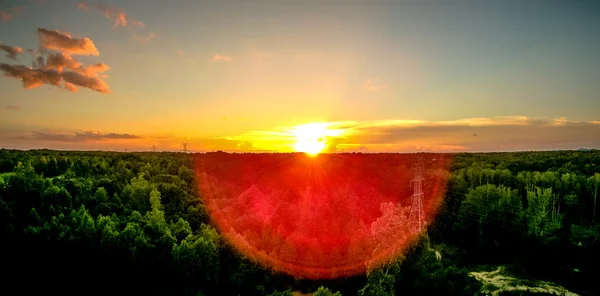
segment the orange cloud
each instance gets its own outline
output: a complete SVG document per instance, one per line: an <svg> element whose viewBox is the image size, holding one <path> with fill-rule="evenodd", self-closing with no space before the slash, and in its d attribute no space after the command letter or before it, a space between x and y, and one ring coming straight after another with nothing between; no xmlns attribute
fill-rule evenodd
<svg viewBox="0 0 600 296"><path fill-rule="evenodd" d="M97 75L109 69L108 65L101 63L85 66L72 56L71 53L80 53L85 52L98 54L92 41L86 38L82 39L72 38L68 35L64 33L38 28L41 44L43 48L59 50L55 52L44 51L46 58L44 56L37 54L32 68L24 65L12 65L4 63L0 63L0 70L5 72L5 76L20 79L25 89L35 88L47 84L61 88L62 87L69 91L73 92L77 92L77 86L88 88L103 93L110 93L108 85ZM17 50L10 46L4 46L3 49L11 54L16 54ZM32 54L36 55L36 53L32 51Z"/></svg>
<svg viewBox="0 0 600 296"><path fill-rule="evenodd" d="M216 54L211 60L212 61L220 61L231 62L233 59L231 57L219 55L220 54Z"/></svg>
<svg viewBox="0 0 600 296"><path fill-rule="evenodd" d="M99 92L106 93L110 93L108 85L102 80L97 77L92 77L86 76L76 72L67 71L62 73L62 78L67 82L79 86L91 89Z"/></svg>
<svg viewBox="0 0 600 296"><path fill-rule="evenodd" d="M46 67L50 69L55 69L62 73L63 69L64 68L76 70L81 68L84 66L68 54L67 53L59 52L60 53L49 54L46 60Z"/></svg>
<svg viewBox="0 0 600 296"><path fill-rule="evenodd" d="M50 30L38 27L37 32L39 35L40 45L45 48L71 54L84 55L89 55L98 56L99 53L94 44L89 38L76 38L72 37L68 34L55 30Z"/></svg>
<svg viewBox="0 0 600 296"><path fill-rule="evenodd" d="M8 45L1 43L0 44L0 50L6 52L8 58L15 59L16 59L18 55L22 53L22 48Z"/></svg>
<svg viewBox="0 0 600 296"><path fill-rule="evenodd" d="M64 88L69 91L72 92L76 92L78 91L77 87L73 84L66 82L64 84Z"/></svg>
<svg viewBox="0 0 600 296"><path fill-rule="evenodd" d="M142 21L132 19L121 9L114 7L101 3L91 4L83 1L78 3L77 2L77 7L82 10L86 11L90 11L91 9L95 9L103 13L106 18L113 21L113 28L120 27L145 27L145 25Z"/></svg>

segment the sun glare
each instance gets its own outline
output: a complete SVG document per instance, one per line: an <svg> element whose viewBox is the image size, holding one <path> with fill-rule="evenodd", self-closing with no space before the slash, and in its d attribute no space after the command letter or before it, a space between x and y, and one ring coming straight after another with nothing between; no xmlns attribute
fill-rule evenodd
<svg viewBox="0 0 600 296"><path fill-rule="evenodd" d="M337 136L343 132L339 130L329 130L326 123L311 123L298 126L297 126L293 132L296 138L296 142L294 146L295 151L299 152L303 152L311 156L314 156L324 151L328 145L328 137Z"/></svg>

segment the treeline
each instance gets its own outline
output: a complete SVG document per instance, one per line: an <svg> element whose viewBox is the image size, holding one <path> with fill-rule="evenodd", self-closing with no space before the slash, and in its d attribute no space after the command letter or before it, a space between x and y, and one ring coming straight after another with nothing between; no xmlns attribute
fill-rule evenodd
<svg viewBox="0 0 600 296"><path fill-rule="evenodd" d="M596 151L583 152L575 151L555 152L501 153L479 154L459 154L455 156L447 193L435 223L428 230L432 240L446 245L455 246L463 252L458 264L472 265L479 264L511 264L526 275L550 280L582 293L589 292L600 293L594 280L600 272L600 226L597 215L598 210L597 197L600 186L600 153Z"/></svg>
<svg viewBox="0 0 600 296"><path fill-rule="evenodd" d="M361 276L331 281L309 281L273 273L243 258L228 245L212 225L195 182L192 155L169 153L66 152L45 150L26 151L0 150L0 225L3 295L49 293L71 294L186 295L290 295L293 290L320 295L394 295L399 294L476 295L482 285L468 275L469 271L502 264L512 265L521 275L554 281L576 292L600 293L593 280L599 274L600 234L597 197L600 180L600 153L596 151L466 154L454 154L448 190L436 219L430 223L427 233L399 260ZM213 157L223 157L221 152Z"/></svg>
<svg viewBox="0 0 600 296"><path fill-rule="evenodd" d="M194 295L201 293L207 295L262 295L272 292L279 286L284 290L290 278L274 275L242 258L229 248L209 222L209 218L199 197L191 165L192 159L186 155L174 153L147 154L94 152L14 151L2 150L0 154L0 235L3 247L2 255L3 283L4 295L56 292L60 294Z"/></svg>

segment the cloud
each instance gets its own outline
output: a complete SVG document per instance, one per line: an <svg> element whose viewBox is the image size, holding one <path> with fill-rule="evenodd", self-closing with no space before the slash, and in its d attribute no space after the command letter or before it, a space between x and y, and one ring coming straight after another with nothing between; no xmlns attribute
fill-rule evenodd
<svg viewBox="0 0 600 296"><path fill-rule="evenodd" d="M67 90L71 92L76 92L78 91L77 87L73 84L66 82L65 81L64 88Z"/></svg>
<svg viewBox="0 0 600 296"><path fill-rule="evenodd" d="M19 79L22 81L24 88L29 89L38 87L47 84L54 86L60 87L64 79L65 84L64 87L70 91L76 91L76 87L74 85L80 86L104 93L110 93L109 87L104 81L97 77L84 75L73 71L59 71L55 69L33 68L22 65L13 65L2 63L0 63L0 70L4 71L6 76Z"/></svg>
<svg viewBox="0 0 600 296"><path fill-rule="evenodd" d="M12 106L10 105L5 107L6 110L15 111L21 111L21 108L18 106Z"/></svg>
<svg viewBox="0 0 600 296"><path fill-rule="evenodd" d="M11 9L0 10L0 20L7 22L12 18L12 16L20 14L20 12L21 12L27 8L26 6L18 6L20 7L9 8Z"/></svg>
<svg viewBox="0 0 600 296"><path fill-rule="evenodd" d="M8 13L2 10L0 10L0 18L1 20L6 22L10 20L11 19L11 15Z"/></svg>
<svg viewBox="0 0 600 296"><path fill-rule="evenodd" d="M219 55L220 54L217 54L210 60L214 62L219 61L231 62L233 59L231 57Z"/></svg>
<svg viewBox="0 0 600 296"><path fill-rule="evenodd" d="M0 63L0 70L4 71L6 76L16 78L21 80L24 88L29 89L38 87L44 84L49 84L55 86L60 86L61 79L61 75L58 71L54 70L42 69L36 69L22 65L13 65L2 63Z"/></svg>
<svg viewBox="0 0 600 296"><path fill-rule="evenodd" d="M62 52L71 54L84 55L89 55L98 56L99 53L94 44L89 38L75 38L66 33L61 32L57 30L50 30L38 27L37 32L39 36L40 46L44 47L44 48Z"/></svg>
<svg viewBox="0 0 600 296"><path fill-rule="evenodd" d="M108 85L102 80L97 77L92 77L83 75L79 73L70 71L66 71L62 73L62 78L68 83L79 86L91 89L99 92L106 93L110 93Z"/></svg>
<svg viewBox="0 0 600 296"><path fill-rule="evenodd" d="M389 86L378 83L371 79L365 81L364 86L367 90L372 91L376 91L387 88Z"/></svg>
<svg viewBox="0 0 600 296"><path fill-rule="evenodd" d="M337 141L342 144L359 145L372 149L387 151L418 151L425 150L448 151L484 151L529 150L576 149L583 147L591 147L600 148L600 127L592 121L588 122L570 121L565 118L549 119L530 118L522 116L512 117L480 118L465 119L453 121L421 122L399 124L395 121L390 121L386 124L382 122L375 124L366 122L350 124L346 123L341 123L346 129L344 135ZM337 128L334 123L331 128Z"/></svg>
<svg viewBox="0 0 600 296"><path fill-rule="evenodd" d="M53 141L62 142L79 142L102 141L108 140L129 139L140 139L141 137L136 135L130 134L107 133L103 133L90 131L85 131L83 132L68 133L54 132L31 132L24 135L17 136L19 139L36 140L46 141L55 142Z"/></svg>
<svg viewBox="0 0 600 296"><path fill-rule="evenodd" d="M45 62L37 62L42 68L45 63L45 68L58 70L59 72L63 72L64 69L72 70L77 73L87 76L91 77L95 76L99 73L105 72L111 68L103 63L93 64L89 66L85 66L73 57L66 53L58 52L60 53L52 53L48 54Z"/></svg>
<svg viewBox="0 0 600 296"><path fill-rule="evenodd" d="M145 36L141 35L136 35L132 36L133 39L138 41L141 43L145 43L155 38L156 36L156 34L154 33L150 33Z"/></svg>
<svg viewBox="0 0 600 296"><path fill-rule="evenodd" d="M18 79L22 81L23 87L27 89L34 88L47 84L68 90L75 93L78 89L77 86L87 88L104 93L110 93L109 87L100 77L109 77L101 73L111 69L108 65L101 63L93 64L89 66L84 65L70 54L98 54L92 41L86 38L82 39L72 38L65 33L38 28L41 46L45 48L41 54L31 51L35 58L32 68L24 65L13 65L4 63L0 63L0 70L4 72L6 76ZM13 52L12 47L6 47ZM58 50L52 53L50 49Z"/></svg>
<svg viewBox="0 0 600 296"><path fill-rule="evenodd" d="M22 48L8 45L1 43L0 44L0 50L1 50L7 53L7 55L6 56L11 59L16 60L17 56L23 52Z"/></svg>
<svg viewBox="0 0 600 296"><path fill-rule="evenodd" d="M65 69L77 70L83 68L83 65L74 58L68 54L61 52L50 54L46 57L45 66L50 69L54 69L61 72Z"/></svg>
<svg viewBox="0 0 600 296"><path fill-rule="evenodd" d="M557 150L587 148L600 148L600 121L579 122L563 118L555 119L533 118L522 116L509 116L490 118L471 118L449 121L397 120L362 121L362 122L344 121L327 123L327 129L333 132L323 138L327 145L325 152L416 152L420 151L459 152L533 150ZM226 138L241 142L249 141L253 144L252 148L270 149L280 151L291 151L296 139L293 131L295 127L284 127L271 131L253 131Z"/></svg>
<svg viewBox="0 0 600 296"><path fill-rule="evenodd" d="M121 9L114 7L108 5L103 3L98 3L94 4L83 1L78 3L77 2L77 7L82 10L86 11L90 11L92 9L96 10L102 13L108 19L113 20L113 28L120 27L145 27L144 23L138 20L135 20L131 18Z"/></svg>

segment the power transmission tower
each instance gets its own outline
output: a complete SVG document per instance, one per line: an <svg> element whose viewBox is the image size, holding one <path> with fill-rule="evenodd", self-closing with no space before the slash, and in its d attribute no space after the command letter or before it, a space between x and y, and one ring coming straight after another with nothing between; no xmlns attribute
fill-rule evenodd
<svg viewBox="0 0 600 296"><path fill-rule="evenodd" d="M156 152L156 147L154 144L152 147L152 152Z"/></svg>
<svg viewBox="0 0 600 296"><path fill-rule="evenodd" d="M423 207L423 199L424 195L423 191L424 175L424 165L420 157L414 165L413 163L412 169L414 173L414 176L411 182L413 188L412 203L411 209L409 217L409 222L411 230L414 233L422 231L424 228L426 223L425 218Z"/></svg>
<svg viewBox="0 0 600 296"><path fill-rule="evenodd" d="M186 153L187 153L187 149L188 143L183 143L181 144L183 148L183 152Z"/></svg>

